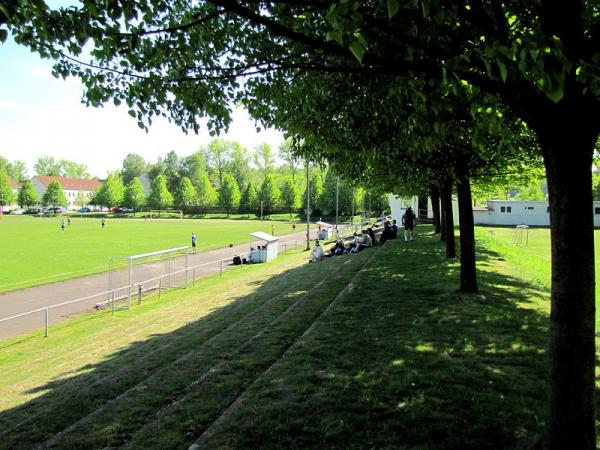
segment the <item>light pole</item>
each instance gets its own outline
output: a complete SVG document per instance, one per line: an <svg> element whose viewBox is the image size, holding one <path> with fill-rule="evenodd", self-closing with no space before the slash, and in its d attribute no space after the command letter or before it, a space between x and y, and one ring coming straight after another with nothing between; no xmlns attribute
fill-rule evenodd
<svg viewBox="0 0 600 450"><path fill-rule="evenodd" d="M354 231L354 224L355 206L355 189L353 186L352 193L352 205L351 212L352 210L351 222L352 228Z"/></svg>
<svg viewBox="0 0 600 450"><path fill-rule="evenodd" d="M307 157L306 162L306 178L307 182L306 195L306 213L307 221L306 242L307 242L306 251L310 250L310 189L309 166L309 160Z"/></svg>
<svg viewBox="0 0 600 450"><path fill-rule="evenodd" d="M338 175L336 182L336 231L338 230L339 224L339 177Z"/></svg>

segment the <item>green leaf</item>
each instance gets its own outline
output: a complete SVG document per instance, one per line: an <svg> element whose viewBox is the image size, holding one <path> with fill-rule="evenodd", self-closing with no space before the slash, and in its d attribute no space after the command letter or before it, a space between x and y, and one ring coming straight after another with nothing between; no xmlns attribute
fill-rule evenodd
<svg viewBox="0 0 600 450"><path fill-rule="evenodd" d="M398 13L399 9L400 6L398 1L396 0L388 0L387 3L388 11L388 15L389 19L391 19Z"/></svg>
<svg viewBox="0 0 600 450"><path fill-rule="evenodd" d="M422 4L423 17L427 17L430 15L431 5L431 4L430 0L422 0L421 4Z"/></svg>
<svg viewBox="0 0 600 450"><path fill-rule="evenodd" d="M335 40L338 44L342 45L343 43L342 36L341 32L335 31L328 31L326 35L326 39L327 41L331 41Z"/></svg>
<svg viewBox="0 0 600 450"><path fill-rule="evenodd" d="M360 42L356 41L354 41L349 46L350 50L356 58L358 61L362 63L362 61L364 54L365 50L363 46Z"/></svg>
<svg viewBox="0 0 600 450"><path fill-rule="evenodd" d="M7 30L3 29L0 29L0 42L4 43L6 40L8 36L8 34Z"/></svg>
<svg viewBox="0 0 600 450"><path fill-rule="evenodd" d="M503 82L506 82L507 74L507 69L506 65L502 62L501 61L497 61L497 64L499 68L501 77Z"/></svg>
<svg viewBox="0 0 600 450"><path fill-rule="evenodd" d="M554 103L558 103L562 98L564 95L564 93L561 87L556 85L553 85L551 89L550 89L545 92L547 97L551 99Z"/></svg>

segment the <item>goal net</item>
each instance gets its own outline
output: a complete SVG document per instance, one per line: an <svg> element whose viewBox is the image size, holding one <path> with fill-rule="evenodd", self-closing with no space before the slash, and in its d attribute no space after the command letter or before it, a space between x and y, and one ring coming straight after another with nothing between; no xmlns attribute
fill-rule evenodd
<svg viewBox="0 0 600 450"><path fill-rule="evenodd" d="M150 219L155 218L175 218L181 220L183 219L183 210L182 210L163 209L165 210L153 210L149 211L149 217Z"/></svg>
<svg viewBox="0 0 600 450"><path fill-rule="evenodd" d="M108 293L108 300L114 308L116 303L122 307L128 308L131 302L131 298L141 292L145 292L156 289L181 288L187 286L188 253L190 249L186 246L167 249L148 253L122 257L118 256L111 258L109 262Z"/></svg>

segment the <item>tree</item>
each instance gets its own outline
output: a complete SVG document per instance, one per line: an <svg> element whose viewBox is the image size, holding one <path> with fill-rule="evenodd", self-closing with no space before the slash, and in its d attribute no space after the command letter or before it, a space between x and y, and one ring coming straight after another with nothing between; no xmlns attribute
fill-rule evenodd
<svg viewBox="0 0 600 450"><path fill-rule="evenodd" d="M134 178L139 177L146 172L147 168L147 163L141 155L133 153L128 153L125 157L122 164L122 168L121 172L124 185L129 185L133 180Z"/></svg>
<svg viewBox="0 0 600 450"><path fill-rule="evenodd" d="M180 162L178 157L175 151L169 151L163 160L164 165L164 169L163 173L166 179L168 188L170 192L175 192L179 186L181 180L180 169Z"/></svg>
<svg viewBox="0 0 600 450"><path fill-rule="evenodd" d="M81 191L79 191L75 199L74 204L80 207L81 207L85 206L89 204L89 199L85 192Z"/></svg>
<svg viewBox="0 0 600 450"><path fill-rule="evenodd" d="M313 167L311 172L310 179L310 202L311 208L316 214L320 214L324 208L325 203L324 202L324 187L322 175L320 171ZM306 204L306 188L303 197L303 203Z"/></svg>
<svg viewBox="0 0 600 450"><path fill-rule="evenodd" d="M174 203L178 208L182 209L186 209L196 204L197 199L196 192L189 178L183 177L176 192L174 196Z"/></svg>
<svg viewBox="0 0 600 450"><path fill-rule="evenodd" d="M297 187L292 177L288 177L285 181L283 186L281 190L281 203L282 207L286 209L289 213L291 217L293 211L298 210L301 206L301 197Z"/></svg>
<svg viewBox="0 0 600 450"><path fill-rule="evenodd" d="M541 201L546 200L546 197L542 191L541 187L539 182L537 183L532 183L526 186L521 187L517 195L517 199L524 201Z"/></svg>
<svg viewBox="0 0 600 450"><path fill-rule="evenodd" d="M269 144L264 143L256 146L253 156L253 160L259 171L265 178L268 175L273 171L275 164L276 153L274 152Z"/></svg>
<svg viewBox="0 0 600 450"><path fill-rule="evenodd" d="M21 185L19 189L18 196L18 203L21 208L30 207L37 204L39 200L37 192L31 180L25 180Z"/></svg>
<svg viewBox="0 0 600 450"><path fill-rule="evenodd" d="M258 196L258 200L262 203L262 210L264 215L269 216L279 206L280 200L280 191L276 184L273 174L268 174L264 179Z"/></svg>
<svg viewBox="0 0 600 450"><path fill-rule="evenodd" d="M27 177L27 170L25 162L18 160L16 160L11 163L8 163L7 167L6 172L10 177L19 182L23 182ZM2 171L1 167L0 171Z"/></svg>
<svg viewBox="0 0 600 450"><path fill-rule="evenodd" d="M248 184L250 176L250 157L247 149L236 142L233 142L231 146L230 158L226 165L226 171L232 174L238 184L239 188L242 189Z"/></svg>
<svg viewBox="0 0 600 450"><path fill-rule="evenodd" d="M80 75L87 86L86 99L93 106L112 99L127 100L139 122L155 113L167 114L184 127L199 129L195 118L209 113L209 126L216 128L230 123L230 113L226 105L231 98L244 98L254 116L268 121L277 111L264 102L264 87L281 80L290 82L299 72L312 70L327 74L356 72L372 76L394 77L400 85L416 75L425 81L415 94L428 95L427 85L445 79L457 79L456 90L473 84L502 99L539 136L547 174L552 226L552 288L550 393L544 444L550 448L595 448L594 400L595 326L593 215L581 215L592 201L591 166L593 147L600 132L600 75L596 69L600 51L597 34L599 19L595 2L524 2L517 0L466 5L462 2L402 2L395 0L320 2L260 2L213 0L180 7L156 17L150 13L163 3L156 0L99 9L94 3L60 14L31 2L11 11L3 20L15 32L17 41L47 56L61 59L55 68L56 75ZM64 49L77 54L89 36L94 36L96 63L119 74L81 68ZM135 31L128 35L113 32L125 24ZM263 74L240 84L235 76ZM190 26L188 16L204 18ZM216 53L215 41L223 48ZM173 81L173 73L182 74Z"/></svg>
<svg viewBox="0 0 600 450"><path fill-rule="evenodd" d="M8 176L4 173L0 171L0 215L3 213L4 207L13 204L14 200L14 195L11 187L8 180Z"/></svg>
<svg viewBox="0 0 600 450"><path fill-rule="evenodd" d="M43 195L42 202L44 206L51 206L54 208L58 205L62 206L68 203L61 185L58 181L51 181L48 185L46 190Z"/></svg>
<svg viewBox="0 0 600 450"><path fill-rule="evenodd" d="M161 174L156 177L152 182L149 193L147 201L150 206L157 209L167 209L171 207L173 203L173 198L171 194L168 189L166 180L165 176Z"/></svg>
<svg viewBox="0 0 600 450"><path fill-rule="evenodd" d="M198 187L198 185L201 175L206 172L206 165L205 156L203 152L199 150L183 158L180 165L180 175L183 177L188 177L196 190Z"/></svg>
<svg viewBox="0 0 600 450"><path fill-rule="evenodd" d="M79 179L87 179L91 177L89 173L86 165L82 163L77 163L72 161L66 160L60 160L58 164L59 164L60 168L60 176Z"/></svg>
<svg viewBox="0 0 600 450"><path fill-rule="evenodd" d="M123 200L122 202L124 207L130 208L135 210L141 207L145 202L145 194L143 186L138 177L134 177L126 186L125 188Z"/></svg>
<svg viewBox="0 0 600 450"><path fill-rule="evenodd" d="M286 164L289 169L292 180L295 184L296 180L296 176L299 170L300 163L300 158L294 153L293 146L293 142L290 138L280 144L279 149L279 153L280 157L284 160Z"/></svg>
<svg viewBox="0 0 600 450"><path fill-rule="evenodd" d="M207 173L205 172L201 172L196 189L197 199L197 204L200 209L205 209L211 207L215 205L217 201L217 193L211 183Z"/></svg>
<svg viewBox="0 0 600 450"><path fill-rule="evenodd" d="M61 169L60 162L51 156L45 155L39 157L34 164L34 169L36 174L42 176L61 176Z"/></svg>
<svg viewBox="0 0 600 450"><path fill-rule="evenodd" d="M220 187L223 181L223 176L225 172L226 166L230 156L231 148L230 143L220 138L218 138L211 141L206 148L206 157L208 168L211 173L213 179L218 187Z"/></svg>
<svg viewBox="0 0 600 450"><path fill-rule="evenodd" d="M219 192L219 203L221 207L225 209L227 216L233 210L239 207L240 199L240 193L238 185L236 181L231 174L225 173L223 176L223 180L218 192Z"/></svg>
<svg viewBox="0 0 600 450"><path fill-rule="evenodd" d="M93 204L109 207L119 206L122 203L125 189L122 182L120 175L116 174L110 174L100 188L98 189L93 198Z"/></svg>
<svg viewBox="0 0 600 450"><path fill-rule="evenodd" d="M257 211L257 207L258 195L254 186L249 182L241 196L240 203L240 212L248 214L254 211L255 212Z"/></svg>

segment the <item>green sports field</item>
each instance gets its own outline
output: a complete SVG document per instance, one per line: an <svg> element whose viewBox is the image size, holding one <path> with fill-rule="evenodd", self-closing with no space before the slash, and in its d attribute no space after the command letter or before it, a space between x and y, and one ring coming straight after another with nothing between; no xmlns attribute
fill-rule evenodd
<svg viewBox="0 0 600 450"><path fill-rule="evenodd" d="M4 216L0 221L0 292L8 291L76 277L107 270L109 258L113 256L125 256L180 246L190 245L191 232L198 234L198 252L254 240L248 233L256 231L271 233L271 223L275 226L276 235L293 232L290 223L250 220L238 220L186 219L182 220L158 219L145 221L141 219L106 219L106 227L102 228L100 219L84 218L72 218L71 225L65 225L65 232L60 229L61 217L49 218L36 218L28 216Z"/></svg>

